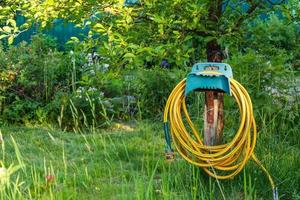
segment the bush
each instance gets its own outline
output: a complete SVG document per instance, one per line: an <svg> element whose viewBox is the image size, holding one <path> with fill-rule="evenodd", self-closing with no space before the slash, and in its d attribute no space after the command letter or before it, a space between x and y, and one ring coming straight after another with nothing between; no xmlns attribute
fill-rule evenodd
<svg viewBox="0 0 300 200"><path fill-rule="evenodd" d="M134 72L133 75L134 79L132 83L132 93L137 97L139 104L141 112L143 118L150 118L161 119L163 110L164 110L164 106L170 94L174 87L178 84L180 80L186 76L186 72L183 70L173 69L171 70L167 69L156 68L152 69L141 69Z"/></svg>
<svg viewBox="0 0 300 200"><path fill-rule="evenodd" d="M7 121L14 122L20 122L26 120L36 120L35 111L38 107L42 107L50 102L56 92L68 86L69 67L66 59L62 52L58 52L55 48L55 42L48 38L41 36L35 36L30 44L22 43L17 46L12 46L8 49L4 51L3 46L0 50L0 66L2 70L0 74L1 84L0 95L2 97L2 114L1 118ZM22 116L24 116L24 120L21 120ZM18 112L26 112L23 114Z"/></svg>
<svg viewBox="0 0 300 200"><path fill-rule="evenodd" d="M7 106L5 108L3 112L3 116L9 124L10 123L21 123L26 124L37 118L35 118L36 113L35 112L41 104L38 102L33 101L24 99L17 99Z"/></svg>
<svg viewBox="0 0 300 200"><path fill-rule="evenodd" d="M161 114L164 108L164 105L172 89L185 75L185 71L173 69L171 70L159 68L147 69L138 68L134 70L124 70L103 72L99 71L94 75L84 75L81 84L85 86L93 87L99 91L103 92L104 96L112 105L111 111L116 119L129 119L133 117L144 118L161 118Z"/></svg>

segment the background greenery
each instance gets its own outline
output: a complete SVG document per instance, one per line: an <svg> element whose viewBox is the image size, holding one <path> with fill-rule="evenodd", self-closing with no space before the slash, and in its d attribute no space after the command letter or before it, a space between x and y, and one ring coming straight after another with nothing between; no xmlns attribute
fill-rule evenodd
<svg viewBox="0 0 300 200"><path fill-rule="evenodd" d="M56 40L43 35L38 35L33 37L30 44L23 43L17 46L2 47L0 51L1 63L1 79L0 118L2 124L15 123L35 124L36 122L51 126L58 126L63 129L86 128L91 126L100 127L112 120L145 119L151 118L160 119L164 103L171 90L189 71L192 64L188 67L177 64L168 59L157 62L148 62L142 58L134 58L136 67L130 65L115 67L116 59L112 60L102 55L100 46L98 57L91 63L86 56L90 52L85 43L69 42L67 51L58 51ZM286 25L285 21L280 19L274 14L264 21L258 20L256 26L249 25L248 34L237 41L226 41L230 50L226 61L233 66L236 79L246 86L253 98L258 109L265 109L275 113L283 109L293 109L298 106L298 99L299 83L297 79L300 61L299 28L297 24ZM163 66L164 61L168 63ZM105 66L109 66L108 71Z"/></svg>

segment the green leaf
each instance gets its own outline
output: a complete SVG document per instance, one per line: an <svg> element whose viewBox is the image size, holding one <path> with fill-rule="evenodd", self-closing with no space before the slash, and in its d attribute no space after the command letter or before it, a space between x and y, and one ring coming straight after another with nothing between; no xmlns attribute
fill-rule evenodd
<svg viewBox="0 0 300 200"><path fill-rule="evenodd" d="M76 37L71 37L71 40L73 40L77 42L79 42L79 39Z"/></svg>
<svg viewBox="0 0 300 200"><path fill-rule="evenodd" d="M6 25L10 25L9 24L13 27L16 27L16 21L12 19L8 19L6 23Z"/></svg>
<svg viewBox="0 0 300 200"><path fill-rule="evenodd" d="M124 58L135 58L136 56L132 53L126 53L124 56Z"/></svg>
<svg viewBox="0 0 300 200"><path fill-rule="evenodd" d="M102 24L98 23L94 26L94 28L101 29L105 29L105 28Z"/></svg>
<svg viewBox="0 0 300 200"><path fill-rule="evenodd" d="M29 28L29 24L27 23L25 23L21 25L20 28L21 30Z"/></svg>
<svg viewBox="0 0 300 200"><path fill-rule="evenodd" d="M12 35L10 36L9 36L8 40L8 44L11 45L12 44L14 40L14 36Z"/></svg>
<svg viewBox="0 0 300 200"><path fill-rule="evenodd" d="M205 37L204 41L207 43L213 40L217 39L218 38L211 36L207 36L209 37Z"/></svg>
<svg viewBox="0 0 300 200"><path fill-rule="evenodd" d="M8 35L0 35L0 40L4 38L8 37Z"/></svg>
<svg viewBox="0 0 300 200"><path fill-rule="evenodd" d="M43 21L42 24L42 28L45 28L47 26L47 22L45 21Z"/></svg>
<svg viewBox="0 0 300 200"><path fill-rule="evenodd" d="M4 26L3 28L4 32L9 33L11 33L11 28L8 26Z"/></svg>
<svg viewBox="0 0 300 200"><path fill-rule="evenodd" d="M96 31L101 33L102 32L106 32L106 30L104 26L102 24L98 23L95 25L94 25L93 29Z"/></svg>

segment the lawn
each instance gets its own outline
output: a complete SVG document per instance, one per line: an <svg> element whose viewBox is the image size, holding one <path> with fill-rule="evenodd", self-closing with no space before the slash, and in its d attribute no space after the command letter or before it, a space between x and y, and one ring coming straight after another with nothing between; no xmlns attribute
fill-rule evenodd
<svg viewBox="0 0 300 200"><path fill-rule="evenodd" d="M217 181L209 177L199 169L190 165L177 155L174 162L166 162L164 154L164 139L161 124L146 121L127 125L117 125L110 129L97 132L93 134L89 133L79 134L43 128L11 127L1 127L3 140L1 154L2 163L6 169L1 168L0 176L11 177L1 180L1 199L105 199L141 199L244 199L271 199L272 193L267 179L261 170L250 160L244 171L233 179L224 181ZM299 142L290 143L287 138L274 137L269 124L261 131L256 151L263 164L270 170L278 186L281 199L300 199L300 153ZM298 132L290 130L289 134Z"/></svg>

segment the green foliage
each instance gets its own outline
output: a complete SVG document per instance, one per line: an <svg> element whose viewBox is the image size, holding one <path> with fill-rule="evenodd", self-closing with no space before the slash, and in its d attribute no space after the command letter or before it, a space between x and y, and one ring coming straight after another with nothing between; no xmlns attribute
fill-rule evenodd
<svg viewBox="0 0 300 200"><path fill-rule="evenodd" d="M114 116L120 119L127 119L128 115L138 117L149 118L156 117L154 118L160 117L163 110L164 103L170 92L177 82L183 78L185 74L183 70L171 70L158 68L146 69L137 68L133 70L110 71L106 72L99 71L94 75L89 74L82 76L81 84L87 87L96 87L95 90L101 91L104 95L113 105L112 109Z"/></svg>
<svg viewBox="0 0 300 200"><path fill-rule="evenodd" d="M85 58L80 54L73 55L74 53L70 56L56 50L56 43L52 39L41 36L36 36L29 45L24 43L15 47L11 47L6 51L1 48L0 55L3 59L0 64L2 69L1 74L1 120L12 123L32 123L36 122L44 124L56 124L58 117L61 117L60 124L61 128L73 129L76 124L77 129L82 127L89 128L92 123L96 128L96 120L102 126L104 122L109 121L106 111L110 107L110 103L106 103L105 97L101 91L97 91L95 87L81 87L80 85L85 86L83 82L77 83L85 73L80 66L85 62Z"/></svg>
<svg viewBox="0 0 300 200"><path fill-rule="evenodd" d="M133 85L134 90L133 92L138 98L140 108L142 111L142 116L145 118L155 118L161 120L162 115L164 108L165 103L170 93L180 80L186 76L186 72L182 70L171 70L165 69L155 68L153 69L142 69L137 71L133 75L135 78Z"/></svg>
<svg viewBox="0 0 300 200"><path fill-rule="evenodd" d="M0 92L0 96L4 97L2 100L3 104L1 108L3 116L2 117L10 122L20 122L26 120L31 120L35 119L35 110L39 107L50 101L53 95L60 89L61 85L66 85L66 78L68 75L68 67L65 61L62 53L55 50L55 42L47 38L43 38L38 36L33 38L33 42L28 46L24 43L16 47L11 47L5 52L2 48L0 51L0 56L6 59L1 59L1 64L2 74L1 78L4 82L1 82L2 88Z"/></svg>
<svg viewBox="0 0 300 200"><path fill-rule="evenodd" d="M151 118L160 119L166 99L175 85L188 73L190 68L184 70L176 69L162 69L158 67L147 69L141 68L103 71L103 66L107 60L102 60L88 67L84 53L78 49L72 54L64 54L55 50L53 41L36 37L29 46L23 44L17 47L12 47L6 52L2 50L2 66L4 70L1 82L3 86L1 91L2 99L2 120L9 122L28 123L28 121L50 124L58 124L61 128L73 130L75 126L81 129L99 128L107 125L113 119ZM289 72L285 66L290 66L290 58L281 52L272 56L268 56L263 52L268 51L269 47L258 46L256 50L246 49L247 53L237 53L227 61L234 67L235 78L245 85L255 100L258 108L262 107L270 113L275 113L287 103L296 98L295 94L291 92L293 72ZM72 73L76 75L74 82Z"/></svg>
<svg viewBox="0 0 300 200"><path fill-rule="evenodd" d="M3 70L2 80L1 101L1 120L11 123L25 123L58 124L61 129L77 130L100 128L108 125L112 119L150 118L159 116L163 109L163 105L171 90L184 75L183 70L171 70L158 68L148 69L140 69L140 68L116 71L105 71L103 67L104 61L91 65L87 65L87 61L82 51L78 50L70 54L59 52L55 49L55 42L48 38L39 36L33 38L32 43L28 45L24 43L15 47L11 47L6 51L2 49L0 54L3 58L1 65Z"/></svg>
<svg viewBox="0 0 300 200"><path fill-rule="evenodd" d="M27 124L31 121L36 119L36 115L35 111L37 110L40 105L40 103L25 99L18 99L18 98L10 104L6 106L5 107L3 111L2 118L7 119L8 122L12 123L16 123Z"/></svg>
<svg viewBox="0 0 300 200"><path fill-rule="evenodd" d="M16 13L10 11L11 7L27 18L29 24L33 21L41 23L41 27L43 28L50 24L54 19L61 18L74 22L79 26L83 27L90 26L89 37L86 42L86 46L98 48L101 55L109 59L111 66L118 68L126 66L132 68L139 66L144 66L144 62L150 62L154 65L160 65L161 60L167 59L169 63L180 67L189 66L203 57L207 42L214 40L233 40L247 30L247 24L256 19L261 14L267 14L277 11L281 11L286 19L290 21L296 19L299 6L296 1L292 1L287 5L273 1L249 1L241 2L236 0L232 1L214 1L202 0L194 1L188 0L166 1L161 2L148 0L143 1L135 6L126 7L123 1L114 0L98 1L85 1L67 2L63 0L54 1L50 0L42 1L35 0L31 1L17 0L19 1L3 1L1 9L7 16L3 15L4 22L11 25L7 29L12 27L12 19ZM15 33L6 33L5 36L12 39L17 35L19 31Z"/></svg>
<svg viewBox="0 0 300 200"><path fill-rule="evenodd" d="M267 59L265 54L259 54L251 50L244 54L238 54L234 56L228 61L234 68L234 77L243 84L248 91L254 104L254 108L256 115L257 122L259 127L264 127L269 126L261 122L263 121L261 120L270 122L278 130L273 134L277 137L284 137L286 129L290 129L291 133L300 128L299 125L298 120L300 120L299 109L299 93L298 82L299 76L295 76L295 72L289 70L289 68L285 67L289 61L289 57L284 54L275 56L270 60ZM226 123L232 124L229 121L234 121L234 117L230 114L226 118ZM298 139L294 138L290 138L291 142Z"/></svg>
<svg viewBox="0 0 300 200"><path fill-rule="evenodd" d="M248 33L244 36L242 40L235 44L236 45L238 44L240 49L246 50L250 49L264 55L264 59L268 60L274 63L275 61L278 62L277 66L282 65L280 66L291 67L285 64L290 63L292 68L297 69L299 66L299 54L300 48L298 44L300 41L299 30L300 32L300 24L293 24L295 23L288 24L286 20L280 18L275 14L270 15L268 19L255 21L255 25L249 25ZM279 68L273 68L275 72Z"/></svg>

